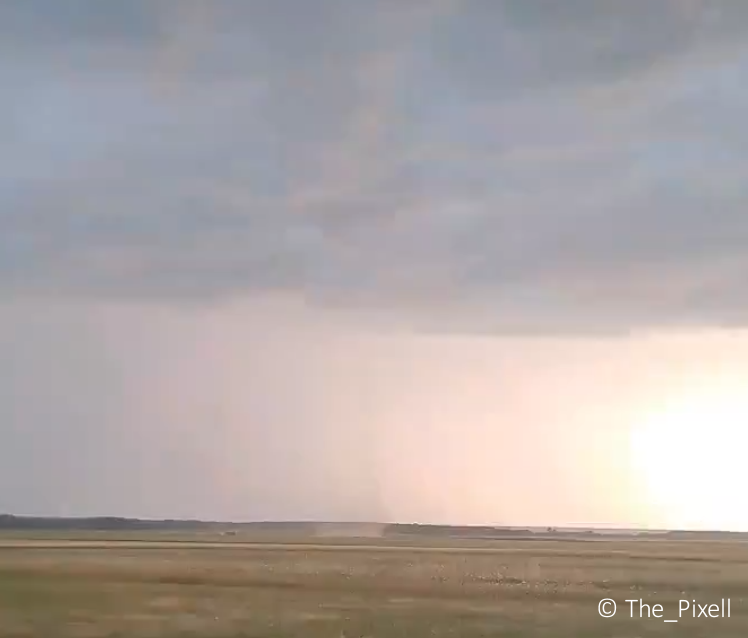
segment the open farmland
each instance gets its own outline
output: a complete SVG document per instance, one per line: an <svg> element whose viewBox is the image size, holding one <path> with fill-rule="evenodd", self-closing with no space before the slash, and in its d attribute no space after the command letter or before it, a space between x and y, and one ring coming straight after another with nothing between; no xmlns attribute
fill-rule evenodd
<svg viewBox="0 0 748 638"><path fill-rule="evenodd" d="M53 534L0 536L0 635L60 638L71 636L216 637L229 636L325 638L539 636L559 637L714 636L748 636L748 544L737 541L507 541L398 539L393 540L313 538L279 542L247 536L193 535L172 536L95 534L61 537ZM631 619L626 598L662 604L667 618L678 618L678 599L712 603L731 598L731 618L685 618L669 625L655 618ZM596 607L603 597L618 601L618 613L611 619L600 618Z"/></svg>

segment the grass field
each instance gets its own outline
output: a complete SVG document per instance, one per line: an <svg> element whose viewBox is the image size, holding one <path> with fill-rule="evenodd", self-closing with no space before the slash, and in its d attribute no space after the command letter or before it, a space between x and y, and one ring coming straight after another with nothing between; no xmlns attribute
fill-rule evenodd
<svg viewBox="0 0 748 638"><path fill-rule="evenodd" d="M748 635L748 545L740 542L596 541L497 541L443 542L414 539L387 542L368 539L299 539L281 542L233 537L144 537L98 534L64 538L41 534L29 536L0 536L0 637L64 638L69 636L174 637L220 637L389 638L521 636L631 638L644 636L725 637ZM690 611L676 624L653 618L630 618L628 599L663 604L665 618L678 618L678 599L689 599L702 604L731 599L731 618L693 618ZM618 602L617 616L606 619L598 615L598 602L605 597Z"/></svg>

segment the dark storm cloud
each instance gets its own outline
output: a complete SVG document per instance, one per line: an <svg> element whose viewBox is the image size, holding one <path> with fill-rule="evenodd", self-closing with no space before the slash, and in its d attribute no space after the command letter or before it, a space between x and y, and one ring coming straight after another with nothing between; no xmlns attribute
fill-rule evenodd
<svg viewBox="0 0 748 638"><path fill-rule="evenodd" d="M457 330L604 330L682 324L742 324L748 303L742 282L748 268L748 195L746 187L748 76L748 11L743 3L668 1L460 1L436 3L270 2L110 3L21 0L0 4L0 139L0 281L8 292L197 300L262 291L301 293L314 302L398 313L421 324L421 314Z"/></svg>

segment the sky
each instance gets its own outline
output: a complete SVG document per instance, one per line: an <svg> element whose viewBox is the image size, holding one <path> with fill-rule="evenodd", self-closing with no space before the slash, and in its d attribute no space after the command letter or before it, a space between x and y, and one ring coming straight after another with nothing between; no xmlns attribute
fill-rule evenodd
<svg viewBox="0 0 748 638"><path fill-rule="evenodd" d="M727 0L435 0L427 2L384 0L127 0L4 0L0 5L0 512L53 515L107 515L254 520L365 520L477 524L684 527L748 530L748 514L736 511L748 484L739 451L748 438L748 287L748 124L748 4Z"/></svg>

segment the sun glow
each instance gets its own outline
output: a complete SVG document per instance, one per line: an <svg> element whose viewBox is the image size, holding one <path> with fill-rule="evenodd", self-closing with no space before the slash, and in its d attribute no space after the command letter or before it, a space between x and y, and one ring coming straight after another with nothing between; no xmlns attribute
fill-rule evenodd
<svg viewBox="0 0 748 638"><path fill-rule="evenodd" d="M693 393L688 399L675 402L651 413L635 426L631 433L631 463L639 497L657 525L670 528L717 529L748 531L748 513L744 506L748 483L748 388L740 392Z"/></svg>

